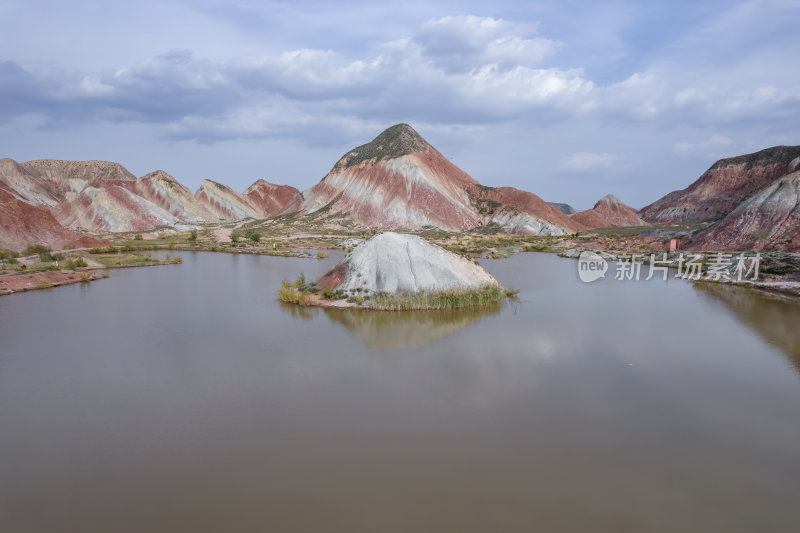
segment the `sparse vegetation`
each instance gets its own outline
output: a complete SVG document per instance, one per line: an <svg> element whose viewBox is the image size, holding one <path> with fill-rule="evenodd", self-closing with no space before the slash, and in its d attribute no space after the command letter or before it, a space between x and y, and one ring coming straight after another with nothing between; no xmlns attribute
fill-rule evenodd
<svg viewBox="0 0 800 533"><path fill-rule="evenodd" d="M759 230L754 232L753 233L752 235L755 240L760 241L766 240L770 235L770 231L768 230Z"/></svg>
<svg viewBox="0 0 800 533"><path fill-rule="evenodd" d="M78 268L84 268L89 265L83 257L79 257L75 259L67 261L62 265L61 265L63 269L74 270Z"/></svg>
<svg viewBox="0 0 800 533"><path fill-rule="evenodd" d="M323 291L323 298L326 300L330 300L332 301L344 299L345 297L344 293L338 289L334 289L330 287L326 287Z"/></svg>
<svg viewBox="0 0 800 533"><path fill-rule="evenodd" d="M319 290L314 282L308 282L305 277L304 273L301 273L296 280L292 282L284 280L279 291L279 297L280 301L288 303L295 303L301 305L317 305L317 294Z"/></svg>
<svg viewBox="0 0 800 533"><path fill-rule="evenodd" d="M284 281L279 291L279 300L283 302L290 303L299 303L300 298L301 294L297 288L291 286L288 282Z"/></svg>
<svg viewBox="0 0 800 533"><path fill-rule="evenodd" d="M518 291L511 289L507 289L499 285L486 285L477 289L438 291L432 292L424 291L417 293L410 293L395 295L384 293L376 293L372 295L370 307L377 310L389 310L396 311L419 310L451 309L477 307L502 300L506 298L516 296Z"/></svg>
<svg viewBox="0 0 800 533"><path fill-rule="evenodd" d="M279 301L306 306L325 305L324 301L334 301L343 300L361 307L377 310L395 311L452 309L478 307L516 296L518 291L497 285L486 285L476 289L393 294L383 293L368 294L368 289L358 288L348 293L329 287L324 288L320 294L314 283L309 283L302 273L294 282L284 281L279 291Z"/></svg>
<svg viewBox="0 0 800 533"><path fill-rule="evenodd" d="M23 253L24 256L39 255L40 261L45 262L52 261L55 259L50 254L50 248L46 246L38 244L29 244Z"/></svg>
<svg viewBox="0 0 800 533"><path fill-rule="evenodd" d="M116 247L110 246L106 246L108 247L98 248L92 248L87 251L89 252L87 253L96 255L97 254L106 254L115 253L118 251Z"/></svg>

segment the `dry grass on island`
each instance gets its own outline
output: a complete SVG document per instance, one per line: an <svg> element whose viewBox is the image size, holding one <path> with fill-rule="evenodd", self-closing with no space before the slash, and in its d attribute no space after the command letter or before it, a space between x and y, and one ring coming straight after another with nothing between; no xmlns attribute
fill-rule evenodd
<svg viewBox="0 0 800 533"><path fill-rule="evenodd" d="M315 282L308 282L303 274L294 281L284 281L279 291L279 301L306 306L314 306L338 308L352 308L391 311L439 310L483 307L516 296L520 291L503 287L498 284L488 284L473 288L437 290L439 291L402 292L391 294L387 292L371 292L367 289L358 288L347 292L330 288L320 289Z"/></svg>

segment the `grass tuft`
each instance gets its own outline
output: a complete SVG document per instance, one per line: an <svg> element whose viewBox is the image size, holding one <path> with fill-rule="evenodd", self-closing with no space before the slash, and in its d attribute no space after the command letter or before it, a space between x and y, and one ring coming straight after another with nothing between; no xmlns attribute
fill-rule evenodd
<svg viewBox="0 0 800 533"><path fill-rule="evenodd" d="M468 308L479 307L511 297L515 296L519 291L508 289L496 284L489 284L475 289L435 291L423 291L416 293L405 293L394 295L386 293L376 293L372 295L370 307L379 310L404 311L409 310L430 310Z"/></svg>

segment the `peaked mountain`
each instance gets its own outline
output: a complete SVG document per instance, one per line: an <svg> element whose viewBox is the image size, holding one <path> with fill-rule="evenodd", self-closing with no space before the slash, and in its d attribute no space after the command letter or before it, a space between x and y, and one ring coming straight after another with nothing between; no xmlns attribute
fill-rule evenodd
<svg viewBox="0 0 800 533"><path fill-rule="evenodd" d="M212 219L213 215L201 206L188 187L184 186L169 174L161 170L157 170L138 179L133 190L138 195L154 204L184 223L201 223Z"/></svg>
<svg viewBox="0 0 800 533"><path fill-rule="evenodd" d="M643 221L638 215L638 211L626 205L616 196L609 194L598 201L592 209L586 210L572 215L572 219L575 220L588 228L601 228L614 227L633 226L644 225Z"/></svg>
<svg viewBox="0 0 800 533"><path fill-rule="evenodd" d="M300 192L295 188L288 185L276 185L268 182L260 178L248 188L244 194L252 205L258 209L263 217L269 217L277 215L281 212L290 204L300 199Z"/></svg>
<svg viewBox="0 0 800 533"><path fill-rule="evenodd" d="M717 220L727 215L746 199L758 191L769 185L777 179L800 168L800 146L777 146L754 153L717 161L702 176L686 189L672 192L641 210L640 215L643 219L653 223L670 223L694 221Z"/></svg>
<svg viewBox="0 0 800 533"><path fill-rule="evenodd" d="M227 186L211 180L205 179L201 184L200 188L196 191L195 196L201 208L210 213L214 222L225 221L230 222L250 218L257 219L263 217L259 209L251 203L248 197L235 191Z"/></svg>
<svg viewBox="0 0 800 533"><path fill-rule="evenodd" d="M580 229L580 225L534 194L510 188L495 189L483 186L443 156L407 124L398 124L387 129L370 142L346 153L317 185L305 191L284 209L283 213L298 211L309 215L323 208L330 212L345 214L357 222L369 226L393 229L416 229L431 227L452 231L460 231L494 223L511 232L559 235Z"/></svg>
<svg viewBox="0 0 800 533"><path fill-rule="evenodd" d="M743 202L723 219L703 231L690 242L692 248L720 251L774 250L791 251L800 251L800 170L776 180Z"/></svg>

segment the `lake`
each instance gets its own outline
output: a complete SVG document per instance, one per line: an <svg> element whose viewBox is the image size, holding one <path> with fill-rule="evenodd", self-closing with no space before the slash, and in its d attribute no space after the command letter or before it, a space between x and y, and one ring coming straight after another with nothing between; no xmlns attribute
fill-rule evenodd
<svg viewBox="0 0 800 533"><path fill-rule="evenodd" d="M109 280L0 297L0 531L17 533L236 532L665 532L795 532L800 521L800 305L755 291L670 280L580 283L575 261L532 253L482 263L504 284L520 288L519 300L479 311L411 313L348 312L281 305L275 296L281 281L303 272L312 279L327 271L342 255L320 260L182 252L183 265L112 271Z"/></svg>

